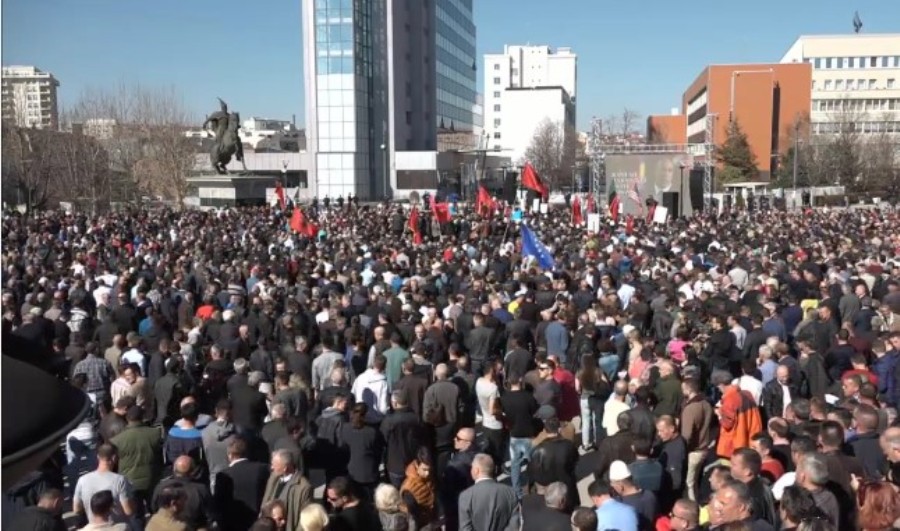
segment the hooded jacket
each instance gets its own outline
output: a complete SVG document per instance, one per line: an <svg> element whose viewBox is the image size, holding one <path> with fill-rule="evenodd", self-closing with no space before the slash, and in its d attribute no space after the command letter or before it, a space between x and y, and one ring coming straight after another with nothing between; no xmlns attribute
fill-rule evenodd
<svg viewBox="0 0 900 531"><path fill-rule="evenodd" d="M364 403L368 406L367 421L379 422L388 411L389 407L389 390L387 377L382 373L378 372L374 369L368 369L357 377L353 384L352 391L356 401Z"/></svg>
<svg viewBox="0 0 900 531"><path fill-rule="evenodd" d="M215 475L228 467L229 463L227 455L227 450L229 438L236 433L235 426L230 422L225 422L217 420L209 424L202 432L202 440L207 463L209 468L210 477L215 477Z"/></svg>

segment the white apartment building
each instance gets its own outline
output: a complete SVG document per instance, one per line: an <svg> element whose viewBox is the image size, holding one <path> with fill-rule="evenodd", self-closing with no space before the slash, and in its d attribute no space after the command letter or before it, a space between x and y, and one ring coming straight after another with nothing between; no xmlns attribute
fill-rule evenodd
<svg viewBox="0 0 900 531"><path fill-rule="evenodd" d="M532 139L536 126L546 119L559 123L561 127L574 126L577 83L577 55L569 48L552 49L548 46L512 46L506 45L502 54L486 54L484 61L484 130L489 138L489 147L506 150L512 161L520 161Z"/></svg>
<svg viewBox="0 0 900 531"><path fill-rule="evenodd" d="M850 34L844 35L800 36L782 58L780 63L807 62L813 65L811 115L813 134L827 134L836 130L836 123L848 116L859 122L860 133L871 133L886 132L900 134L900 34Z"/></svg>
<svg viewBox="0 0 900 531"><path fill-rule="evenodd" d="M30 127L50 129L54 130L58 129L58 112L57 89L60 83L50 72L44 72L33 66L3 66L2 71L2 120L24 127Z"/></svg>

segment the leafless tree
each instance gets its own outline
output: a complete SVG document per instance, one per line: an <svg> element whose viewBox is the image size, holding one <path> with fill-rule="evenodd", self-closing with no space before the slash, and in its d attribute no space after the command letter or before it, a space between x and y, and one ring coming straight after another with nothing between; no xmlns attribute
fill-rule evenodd
<svg viewBox="0 0 900 531"><path fill-rule="evenodd" d="M101 141L109 154L112 167L127 176L140 193L173 199L180 205L187 192L187 177L194 165L195 145L183 134L195 120L186 109L180 96L173 88L161 89L133 85L121 84L110 90L92 89L85 91L77 102L64 113L66 123L83 123L88 134L98 127L102 130L112 129L115 134L101 135Z"/></svg>
<svg viewBox="0 0 900 531"><path fill-rule="evenodd" d="M536 129L530 145L526 151L525 158L534 166L550 189L558 188L571 182L578 154L578 146L577 133L572 126L567 127L547 119L540 123Z"/></svg>
<svg viewBox="0 0 900 531"><path fill-rule="evenodd" d="M641 117L640 113L626 107L622 112L619 123L621 127L621 133L623 137L627 137L637 131L637 124Z"/></svg>

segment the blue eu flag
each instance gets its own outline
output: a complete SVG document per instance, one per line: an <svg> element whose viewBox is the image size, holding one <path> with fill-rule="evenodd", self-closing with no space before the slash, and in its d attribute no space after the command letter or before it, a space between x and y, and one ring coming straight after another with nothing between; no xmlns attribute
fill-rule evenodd
<svg viewBox="0 0 900 531"><path fill-rule="evenodd" d="M553 256L548 250L537 238L532 230L526 225L522 225L522 252L523 256L534 256L542 269L549 270L553 268L555 261Z"/></svg>

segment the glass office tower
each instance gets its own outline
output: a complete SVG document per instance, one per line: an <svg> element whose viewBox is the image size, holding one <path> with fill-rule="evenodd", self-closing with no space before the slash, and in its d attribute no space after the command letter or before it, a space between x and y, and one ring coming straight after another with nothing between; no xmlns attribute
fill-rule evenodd
<svg viewBox="0 0 900 531"><path fill-rule="evenodd" d="M473 108L476 104L476 84L477 70L476 47L476 30L473 18L473 0L436 0L436 12L437 96L438 130L472 131L475 124Z"/></svg>

